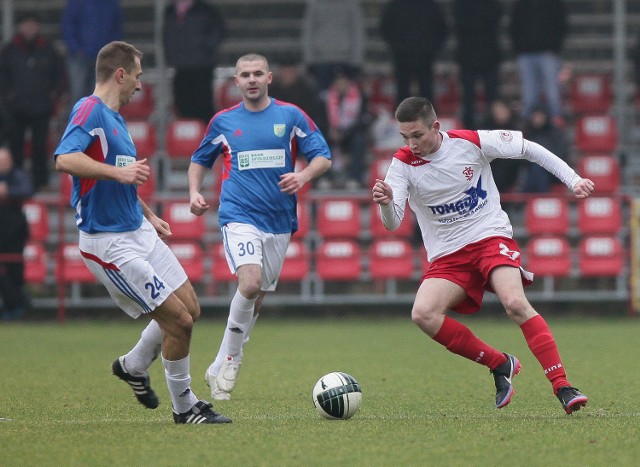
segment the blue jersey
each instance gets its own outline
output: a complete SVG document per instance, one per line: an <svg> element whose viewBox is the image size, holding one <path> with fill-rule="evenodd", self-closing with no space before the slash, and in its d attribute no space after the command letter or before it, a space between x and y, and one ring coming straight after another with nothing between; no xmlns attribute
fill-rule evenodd
<svg viewBox="0 0 640 467"><path fill-rule="evenodd" d="M298 228L296 208L297 196L283 193L278 186L281 174L293 172L298 151L304 154L308 162L317 157L330 158L330 150L321 132L310 118L298 107L272 98L269 106L262 111L254 112L247 110L242 103L217 113L211 120L201 144L192 157L192 162L211 168L218 156L223 156L223 170L218 217L221 226L234 222L250 224L265 232L280 234L295 232Z"/></svg>
<svg viewBox="0 0 640 467"><path fill-rule="evenodd" d="M56 150L54 156L78 152L82 152L98 162L116 166L124 166L135 161L137 156L135 147L122 116L109 108L97 97L92 95L79 100L72 110L68 125ZM133 231L141 226L143 218L142 210L137 195L137 186L132 184L122 184L116 181L74 177L70 204L76 209L76 222L80 230L88 233Z"/></svg>

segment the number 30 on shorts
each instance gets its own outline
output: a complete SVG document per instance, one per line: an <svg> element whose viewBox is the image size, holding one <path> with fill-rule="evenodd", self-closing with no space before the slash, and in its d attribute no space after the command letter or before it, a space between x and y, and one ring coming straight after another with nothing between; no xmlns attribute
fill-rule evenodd
<svg viewBox="0 0 640 467"><path fill-rule="evenodd" d="M153 276L153 283L148 281L145 285L145 289L149 290L150 288L151 298L155 299L160 295L159 290L166 288L164 284L157 276Z"/></svg>
<svg viewBox="0 0 640 467"><path fill-rule="evenodd" d="M255 248L252 242L250 241L249 241L245 243L240 242L238 245L239 251L238 255L242 257L248 254L249 255L254 255L255 253Z"/></svg>

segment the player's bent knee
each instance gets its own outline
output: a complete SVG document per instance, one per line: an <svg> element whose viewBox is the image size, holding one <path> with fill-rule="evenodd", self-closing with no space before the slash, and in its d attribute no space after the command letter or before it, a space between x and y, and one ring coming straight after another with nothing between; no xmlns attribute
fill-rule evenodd
<svg viewBox="0 0 640 467"><path fill-rule="evenodd" d="M437 327L440 323L440 313L430 309L425 308L421 308L413 307L411 315L412 321L425 332L433 332L437 331Z"/></svg>

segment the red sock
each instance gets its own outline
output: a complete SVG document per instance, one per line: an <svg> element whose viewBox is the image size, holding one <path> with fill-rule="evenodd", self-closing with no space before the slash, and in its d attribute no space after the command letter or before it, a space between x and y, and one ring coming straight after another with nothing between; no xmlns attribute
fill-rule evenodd
<svg viewBox="0 0 640 467"><path fill-rule="evenodd" d="M504 354L486 344L476 336L463 324L451 318L445 316L442 326L438 332L433 338L437 342L446 347L449 351L486 366L491 370L506 362L506 358Z"/></svg>
<svg viewBox="0 0 640 467"><path fill-rule="evenodd" d="M561 387L570 385L567 378L559 353L555 340L546 322L542 316L538 315L521 324L521 329L528 345L530 349L543 368L545 374L553 386L554 394Z"/></svg>

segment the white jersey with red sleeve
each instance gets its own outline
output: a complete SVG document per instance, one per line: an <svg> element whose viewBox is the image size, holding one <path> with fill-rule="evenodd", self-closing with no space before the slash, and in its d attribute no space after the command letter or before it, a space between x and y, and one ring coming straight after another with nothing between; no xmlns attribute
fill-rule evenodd
<svg viewBox="0 0 640 467"><path fill-rule="evenodd" d="M397 151L388 170L385 180L393 189L393 203L380 207L383 223L391 230L396 229L405 215L404 211L407 200L421 229L424 244L430 261L454 252L469 244L494 236L512 237L513 233L509 218L501 208L500 197L493 178L490 163L494 158L526 158L538 163L554 173L569 186L575 179L576 173L558 157L538 146L531 155L525 148L534 143L525 140L520 131L494 130L453 130L442 134L442 145L435 153L422 157L415 156L407 146Z"/></svg>

